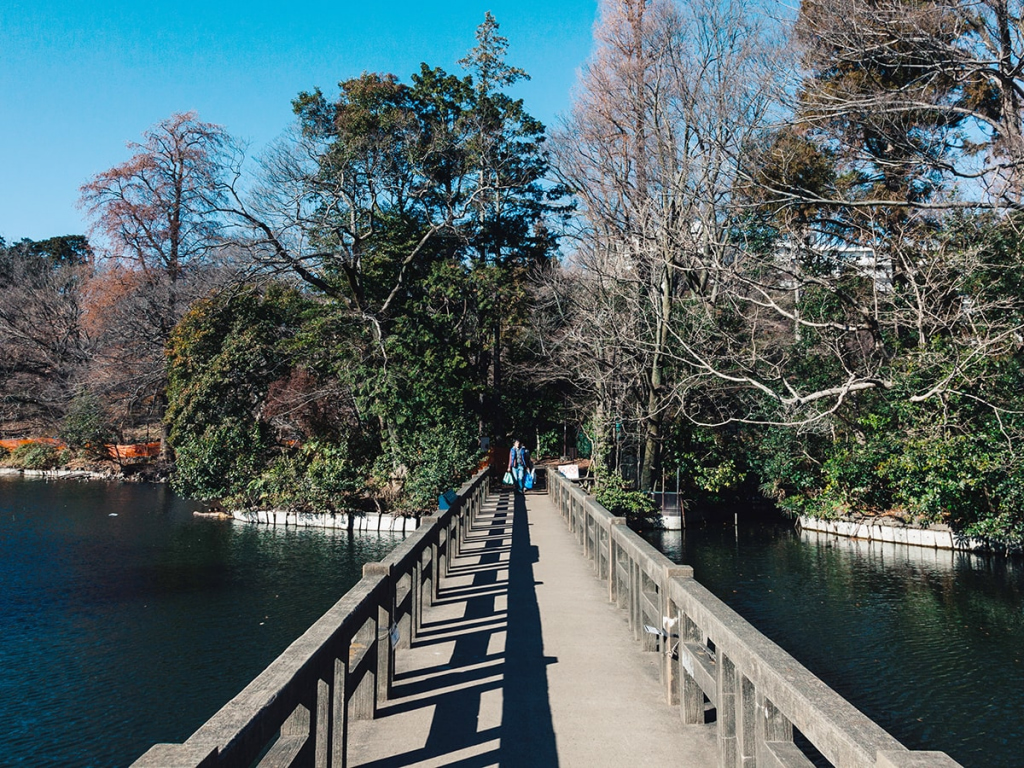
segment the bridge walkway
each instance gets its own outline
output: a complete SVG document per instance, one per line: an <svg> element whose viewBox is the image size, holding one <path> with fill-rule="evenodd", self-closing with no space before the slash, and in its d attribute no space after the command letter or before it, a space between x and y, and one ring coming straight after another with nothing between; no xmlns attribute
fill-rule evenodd
<svg viewBox="0 0 1024 768"><path fill-rule="evenodd" d="M656 653L640 654L622 612L607 600L607 589L595 576L547 495L532 493L524 497L503 491L488 498L447 578L441 580L437 603L424 611L422 630L410 648L398 651L393 692L374 720L349 723L349 765L370 768L398 766L562 766L566 767L641 766L704 768L718 763L714 726L682 725L678 709L664 703Z"/></svg>

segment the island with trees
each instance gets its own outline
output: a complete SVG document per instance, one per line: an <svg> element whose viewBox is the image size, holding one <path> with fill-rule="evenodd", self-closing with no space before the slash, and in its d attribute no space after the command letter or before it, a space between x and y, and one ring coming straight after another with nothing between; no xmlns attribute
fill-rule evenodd
<svg viewBox="0 0 1024 768"><path fill-rule="evenodd" d="M524 438L539 455L587 455L604 487L641 495L678 475L694 504L760 500L811 517L881 516L1002 541L1024 541L1024 217L1024 47L1014 3L952 0L804 0L788 19L739 1L602 0L592 57L581 73L572 111L546 130L509 91L528 74L508 62L508 42L489 13L457 74L426 64L406 78L374 72L296 94L292 130L253 157L222 128L185 111L150 127L123 163L83 182L80 203L94 225L86 235L0 243L0 438L50 437L62 442L19 446L2 459L22 466L102 459L107 443L160 442L159 456L144 461L189 496L243 505L329 512L372 507L409 515L423 511L478 462L481 439Z"/></svg>

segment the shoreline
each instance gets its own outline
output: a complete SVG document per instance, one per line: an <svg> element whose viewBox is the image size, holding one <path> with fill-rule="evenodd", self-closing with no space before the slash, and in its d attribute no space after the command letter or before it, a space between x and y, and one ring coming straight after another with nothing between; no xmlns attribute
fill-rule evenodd
<svg viewBox="0 0 1024 768"><path fill-rule="evenodd" d="M244 509L240 510L228 510L226 514L235 520L252 524L298 528L302 527L351 530L357 532L392 532L407 533L416 530L419 524L417 518L374 513L362 514L336 513L304 513L281 510L263 510Z"/></svg>
<svg viewBox="0 0 1024 768"><path fill-rule="evenodd" d="M76 479L99 480L115 480L126 481L125 475L113 474L89 470L63 469L44 470L26 469L11 467L0 467L0 476L18 476L49 479Z"/></svg>
<svg viewBox="0 0 1024 768"><path fill-rule="evenodd" d="M239 509L218 511L195 511L193 515L213 519L231 520L258 525L279 526L289 528L313 528L343 530L351 530L355 532L384 532L407 533L414 531L420 523L416 518L386 514L310 513L276 510ZM122 474L85 470L68 469L36 470L0 466L0 477L19 477L44 480L66 480L166 484L166 479L151 479L127 477Z"/></svg>
<svg viewBox="0 0 1024 768"><path fill-rule="evenodd" d="M924 527L909 525L893 525L880 518L872 518L868 521L843 519L826 519L800 515L796 521L797 531L809 531L844 538L891 544L901 544L925 548L984 554L1024 554L1024 542L1010 542L969 537L956 533L946 524L934 524Z"/></svg>

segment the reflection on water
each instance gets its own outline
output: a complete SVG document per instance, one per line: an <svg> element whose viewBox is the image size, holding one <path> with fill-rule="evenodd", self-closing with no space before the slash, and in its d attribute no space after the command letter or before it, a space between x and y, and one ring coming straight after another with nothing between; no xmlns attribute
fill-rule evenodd
<svg viewBox="0 0 1024 768"><path fill-rule="evenodd" d="M155 742L181 742L261 671L360 578L362 563L380 559L402 540L398 536L274 528L192 517L193 506L159 486L45 481L0 477L0 723L0 762L4 765L114 766L128 764Z"/></svg>
<svg viewBox="0 0 1024 768"><path fill-rule="evenodd" d="M1024 762L1024 568L1020 560L845 539L812 532L798 534L786 525L742 525L740 530L718 527L648 534L648 538L674 561L692 565L698 580L847 699L911 749L941 749L966 766L1019 768Z"/></svg>

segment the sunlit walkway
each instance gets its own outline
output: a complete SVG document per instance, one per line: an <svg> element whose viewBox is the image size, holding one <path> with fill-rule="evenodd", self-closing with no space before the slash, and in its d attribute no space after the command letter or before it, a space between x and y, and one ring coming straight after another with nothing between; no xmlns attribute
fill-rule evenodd
<svg viewBox="0 0 1024 768"><path fill-rule="evenodd" d="M517 496L504 492L491 496L447 579L441 580L439 601L424 613L424 629L411 649L398 651L393 696L383 707L377 720L350 723L350 766L389 766L678 766L700 768L716 765L714 726L683 726L677 710L666 705L658 680L658 654L640 654L630 634L624 613L614 607L546 495Z"/></svg>

